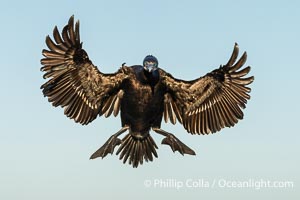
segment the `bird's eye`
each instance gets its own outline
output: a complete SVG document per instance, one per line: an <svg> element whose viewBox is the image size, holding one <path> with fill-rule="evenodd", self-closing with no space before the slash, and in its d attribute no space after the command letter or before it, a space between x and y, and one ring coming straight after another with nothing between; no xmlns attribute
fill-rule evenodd
<svg viewBox="0 0 300 200"><path fill-rule="evenodd" d="M156 62L152 62L146 61L144 65L148 67L157 67L157 63Z"/></svg>

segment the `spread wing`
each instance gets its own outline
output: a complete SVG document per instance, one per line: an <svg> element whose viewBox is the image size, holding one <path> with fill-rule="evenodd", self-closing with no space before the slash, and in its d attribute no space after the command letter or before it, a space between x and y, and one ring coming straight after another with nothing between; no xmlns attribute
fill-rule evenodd
<svg viewBox="0 0 300 200"><path fill-rule="evenodd" d="M164 118L167 123L168 118L174 124L177 118L187 131L193 134L198 133L204 134L213 133L218 131L225 127L232 127L241 119L243 119L243 114L242 110L246 107L247 102L250 98L249 94L251 89L246 86L253 82L254 77L244 77L250 72L250 66L243 68L242 67L246 61L247 56L246 51L236 63L238 55L239 49L236 43L231 57L226 65L221 65L219 69L214 70L202 77L192 81L187 81L176 79L169 74L161 70L162 80L167 89L167 93L165 95L165 101Z"/></svg>
<svg viewBox="0 0 300 200"><path fill-rule="evenodd" d="M110 74L104 74L99 71L95 65L90 61L86 52L82 47L82 43L80 42L79 27L79 21L77 21L74 28L74 16L71 16L67 25L64 27L61 36L59 33L57 27L55 27L53 32L54 42L48 35L46 38L46 43L49 49L50 50L43 50L42 53L45 58L41 59L41 64L44 66L40 69L45 73L43 77L49 80L41 86L44 96L47 96L49 101L55 107L60 106L65 108L64 113L69 117L82 124L87 124L96 118L98 114L102 115L104 113L107 118L113 112L115 116L117 115L120 107L120 99L122 98L123 92L120 87L121 83L126 77L125 68L121 68L116 73Z"/></svg>

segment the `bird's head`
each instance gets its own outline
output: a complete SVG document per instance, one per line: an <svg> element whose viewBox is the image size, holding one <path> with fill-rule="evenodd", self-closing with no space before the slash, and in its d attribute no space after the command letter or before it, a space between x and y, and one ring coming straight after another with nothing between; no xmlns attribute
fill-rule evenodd
<svg viewBox="0 0 300 200"><path fill-rule="evenodd" d="M143 61L143 66L145 70L149 72L153 72L153 71L157 70L158 66L158 62L157 58L151 55L149 55L145 57Z"/></svg>

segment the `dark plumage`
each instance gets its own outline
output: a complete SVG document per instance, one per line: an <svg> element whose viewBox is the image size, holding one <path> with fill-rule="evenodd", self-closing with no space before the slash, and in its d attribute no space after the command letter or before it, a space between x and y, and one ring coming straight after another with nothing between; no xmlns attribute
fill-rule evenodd
<svg viewBox="0 0 300 200"><path fill-rule="evenodd" d="M157 157L157 146L149 133L150 129L164 136L162 143L170 146L174 152L179 151L182 155L186 154L195 155L194 151L187 146L172 134L160 129L162 118L167 122L175 124L177 120L181 123L188 132L194 134L207 134L219 131L225 127L233 127L243 116L242 109L246 107L250 89L247 85L253 82L254 76L244 78L250 72L250 66L242 68L246 60L246 53L236 62L239 49L236 43L232 55L227 64L197 79L190 81L180 80L159 68L157 59L153 56L147 56L143 62L143 66L137 65L129 67L124 64L117 72L110 74L101 73L93 63L89 60L88 55L82 47L79 34L79 22L77 21L74 28L74 17L72 16L60 35L56 26L53 31L54 41L47 35L46 42L49 50L43 50L44 57L41 61L44 78L49 80L41 86L43 93L54 106L60 106L65 108L64 114L82 124L87 124L94 120L98 115L108 117L112 114L116 116L121 112L122 129L111 136L105 144L93 154L90 158L104 157L109 153L113 153L115 146L120 145L117 151L124 163L128 161L134 168L146 161L152 161L153 157ZM117 137L126 131L130 131L122 140Z"/></svg>

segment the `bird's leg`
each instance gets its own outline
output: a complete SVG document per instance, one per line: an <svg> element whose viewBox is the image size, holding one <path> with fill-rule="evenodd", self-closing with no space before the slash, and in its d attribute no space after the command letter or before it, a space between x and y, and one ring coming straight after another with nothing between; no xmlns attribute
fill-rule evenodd
<svg viewBox="0 0 300 200"><path fill-rule="evenodd" d="M159 128L155 127L153 127L152 130L166 137L162 140L162 144L166 144L170 146L173 151L173 152L178 151L183 155L185 154L196 155L194 151L183 143L177 138L172 134L165 131Z"/></svg>
<svg viewBox="0 0 300 200"><path fill-rule="evenodd" d="M116 133L111 136L102 147L99 148L96 152L91 155L90 159L94 159L98 157L102 157L103 158L109 153L113 153L115 146L121 144L121 140L117 137L129 129L129 126L125 126Z"/></svg>

